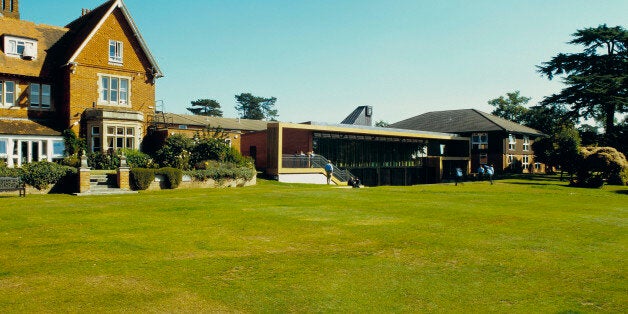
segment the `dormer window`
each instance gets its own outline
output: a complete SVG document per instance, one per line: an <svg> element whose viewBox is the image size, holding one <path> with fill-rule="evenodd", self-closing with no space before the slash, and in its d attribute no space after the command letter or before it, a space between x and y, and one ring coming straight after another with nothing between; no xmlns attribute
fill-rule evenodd
<svg viewBox="0 0 628 314"><path fill-rule="evenodd" d="M27 59L36 59L37 55L37 40L10 36L4 36L4 51L6 55L16 57Z"/></svg>
<svg viewBox="0 0 628 314"><path fill-rule="evenodd" d="M123 43L119 41L111 40L109 40L109 60L110 64L122 65L123 61Z"/></svg>

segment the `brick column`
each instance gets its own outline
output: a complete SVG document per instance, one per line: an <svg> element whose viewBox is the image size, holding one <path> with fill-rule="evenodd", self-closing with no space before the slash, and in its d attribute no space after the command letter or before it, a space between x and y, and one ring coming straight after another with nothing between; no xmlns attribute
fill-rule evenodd
<svg viewBox="0 0 628 314"><path fill-rule="evenodd" d="M91 187L90 178L90 169L87 164L87 158L84 153L81 157L81 166L79 169L79 193L86 193L90 191L90 185Z"/></svg>
<svg viewBox="0 0 628 314"><path fill-rule="evenodd" d="M120 159L121 159L121 164L117 172L117 178L118 188L122 189L123 190L130 190L130 185L129 180L130 169L127 165L126 158L126 156L122 155Z"/></svg>
<svg viewBox="0 0 628 314"><path fill-rule="evenodd" d="M117 179L118 187L123 190L130 190L130 186L129 179L130 168L128 167L119 167L117 173Z"/></svg>

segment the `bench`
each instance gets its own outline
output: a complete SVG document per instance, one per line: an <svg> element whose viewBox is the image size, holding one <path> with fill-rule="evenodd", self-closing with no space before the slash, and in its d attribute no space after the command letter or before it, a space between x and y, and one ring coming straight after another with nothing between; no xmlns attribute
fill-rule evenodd
<svg viewBox="0 0 628 314"><path fill-rule="evenodd" d="M26 191L25 184L20 178L16 177L0 177L0 192L5 191L19 191L19 196L26 196Z"/></svg>

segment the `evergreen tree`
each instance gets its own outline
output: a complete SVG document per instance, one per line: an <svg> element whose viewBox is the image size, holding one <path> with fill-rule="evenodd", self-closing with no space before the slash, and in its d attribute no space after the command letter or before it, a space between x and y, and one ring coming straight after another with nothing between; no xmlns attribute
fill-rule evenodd
<svg viewBox="0 0 628 314"><path fill-rule="evenodd" d="M195 101L191 101L192 107L186 109L191 112L195 115L209 116L222 117L223 113L221 109L221 105L217 101L210 99L199 99Z"/></svg>

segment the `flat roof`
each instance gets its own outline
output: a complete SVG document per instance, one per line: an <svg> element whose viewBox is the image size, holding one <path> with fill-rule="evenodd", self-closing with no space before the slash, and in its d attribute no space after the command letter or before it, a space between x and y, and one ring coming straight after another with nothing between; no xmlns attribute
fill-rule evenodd
<svg viewBox="0 0 628 314"><path fill-rule="evenodd" d="M469 138L460 136L452 133L448 133L424 131L379 127L355 125L337 124L324 123L320 122L308 122L308 124L302 124L278 122L269 122L269 126L276 125L283 128L300 129L307 130L320 131L337 132L359 134L364 134L382 136L401 137L437 139L464 140L469 140Z"/></svg>

